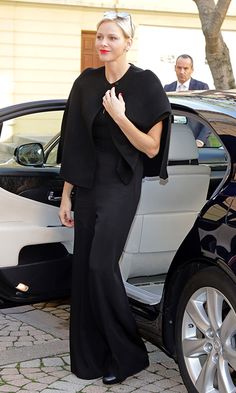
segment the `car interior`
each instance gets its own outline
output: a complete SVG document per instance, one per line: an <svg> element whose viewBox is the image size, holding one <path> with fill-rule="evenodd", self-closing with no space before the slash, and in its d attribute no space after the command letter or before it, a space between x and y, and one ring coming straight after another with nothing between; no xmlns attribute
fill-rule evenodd
<svg viewBox="0 0 236 393"><path fill-rule="evenodd" d="M172 260L178 248L191 228L199 212L207 200L207 196L211 171L210 166L198 163L199 150L192 132L188 124L173 123L172 128L169 155L168 172L169 176L167 181L163 183L157 178L144 178L140 202L120 263L121 270L127 293L129 297L145 304L151 305L158 304L161 298L165 276Z"/></svg>

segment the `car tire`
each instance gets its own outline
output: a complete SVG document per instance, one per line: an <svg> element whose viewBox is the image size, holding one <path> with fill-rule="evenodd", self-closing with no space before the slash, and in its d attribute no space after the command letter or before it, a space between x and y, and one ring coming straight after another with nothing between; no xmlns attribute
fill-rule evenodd
<svg viewBox="0 0 236 393"><path fill-rule="evenodd" d="M180 298L176 320L176 343L177 357L180 371L182 378L189 393L225 393L236 392L236 285L225 272L216 267L210 267L200 271L193 275L184 288Z"/></svg>

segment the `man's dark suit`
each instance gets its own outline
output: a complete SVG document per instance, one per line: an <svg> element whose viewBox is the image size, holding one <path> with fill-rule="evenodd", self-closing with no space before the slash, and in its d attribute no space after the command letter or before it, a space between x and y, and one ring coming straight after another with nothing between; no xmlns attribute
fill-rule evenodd
<svg viewBox="0 0 236 393"><path fill-rule="evenodd" d="M201 141L202 141L205 145L210 134L210 130L200 123L195 120L189 118L188 123L191 128L195 138ZM208 90L209 88L208 84L205 83L192 78L191 78L189 86L189 90ZM177 81L171 83L164 86L164 90L167 92L176 91L177 85Z"/></svg>
<svg viewBox="0 0 236 393"><path fill-rule="evenodd" d="M209 88L208 84L205 83L192 78L191 77L189 88L189 90L208 90ZM177 85L177 81L176 81L169 84L166 84L164 87L165 92L176 91Z"/></svg>

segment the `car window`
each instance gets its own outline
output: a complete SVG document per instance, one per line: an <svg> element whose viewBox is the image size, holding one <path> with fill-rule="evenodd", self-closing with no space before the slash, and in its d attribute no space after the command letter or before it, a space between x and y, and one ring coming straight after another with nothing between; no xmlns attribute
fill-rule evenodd
<svg viewBox="0 0 236 393"><path fill-rule="evenodd" d="M200 147L209 148L219 148L223 149L223 147L220 139L218 135L217 135L212 131L211 127L203 123L200 118L196 119L196 116L192 117L191 116L191 115L186 116L178 115L174 115L174 123L177 124L184 124L189 125L190 129L191 129L196 140L199 138L199 139L203 141L203 145Z"/></svg>
<svg viewBox="0 0 236 393"><path fill-rule="evenodd" d="M210 133L209 137L208 138L208 142L205 147L220 148L222 148L222 144L218 137L213 133Z"/></svg>
<svg viewBox="0 0 236 393"><path fill-rule="evenodd" d="M218 136L212 132L211 128L203 123L200 119L198 119L191 117L191 115L186 116L180 115L174 115L174 123L177 124L184 124L189 125L189 126L193 133L196 140L199 138L203 143L204 144L200 147L208 148L212 147L214 148L218 148L222 147L222 144Z"/></svg>
<svg viewBox="0 0 236 393"><path fill-rule="evenodd" d="M45 112L30 114L12 119L3 123L2 128L0 139L0 162L4 162L8 160L13 156L15 147L21 144L31 142L40 142L44 145L54 137L60 130L61 123L63 111L49 111Z"/></svg>
<svg viewBox="0 0 236 393"><path fill-rule="evenodd" d="M212 195L220 184L225 175L227 171L229 162L230 162L228 154L224 147L220 138L213 130L217 125L212 123L210 125L199 117L197 115L176 110L174 113L174 123L173 127L177 128L181 128L181 125L193 133L194 138L197 145L197 139L203 140L202 146L197 148L198 152L198 164L202 165L206 165L210 168L211 172L211 177L208 192L208 198ZM219 126L216 131L223 128ZM214 126L212 130L211 125Z"/></svg>
<svg viewBox="0 0 236 393"><path fill-rule="evenodd" d="M52 147L51 151L50 149L48 154L49 155L47 155L45 164L51 166L56 166L57 164L57 152L58 148L59 140L58 141L54 147Z"/></svg>

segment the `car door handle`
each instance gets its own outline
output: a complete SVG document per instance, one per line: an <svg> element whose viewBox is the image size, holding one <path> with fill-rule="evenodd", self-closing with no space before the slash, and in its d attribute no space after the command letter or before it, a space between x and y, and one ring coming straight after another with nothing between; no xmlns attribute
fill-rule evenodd
<svg viewBox="0 0 236 393"><path fill-rule="evenodd" d="M54 191L50 191L48 195L48 199L49 201L53 201L56 202L61 200L61 196L56 196L54 195Z"/></svg>

